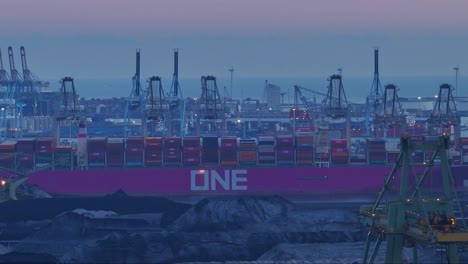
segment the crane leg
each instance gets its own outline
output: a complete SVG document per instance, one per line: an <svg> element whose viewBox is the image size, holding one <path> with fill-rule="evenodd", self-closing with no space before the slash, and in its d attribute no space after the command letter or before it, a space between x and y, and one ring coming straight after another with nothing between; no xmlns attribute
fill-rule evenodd
<svg viewBox="0 0 468 264"><path fill-rule="evenodd" d="M369 231L367 236L365 249L364 254L363 260L363 264L366 264L367 262L368 255L370 246L371 232L372 231Z"/></svg>
<svg viewBox="0 0 468 264"><path fill-rule="evenodd" d="M380 245L383 240L383 234L380 234L378 237L377 241L375 245L372 253L371 256L369 263L371 264L375 262L374 261L377 255L378 251L380 247Z"/></svg>

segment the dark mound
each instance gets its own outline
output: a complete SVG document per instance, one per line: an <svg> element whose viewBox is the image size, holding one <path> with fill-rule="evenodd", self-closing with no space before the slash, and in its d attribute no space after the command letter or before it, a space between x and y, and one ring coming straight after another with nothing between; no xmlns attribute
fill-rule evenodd
<svg viewBox="0 0 468 264"><path fill-rule="evenodd" d="M213 197L204 199L194 205L191 209L187 211L169 227L169 231L200 232L225 231L240 230L245 228L246 226L266 223L275 216L285 214L294 208L294 204L288 200L278 196L248 196L236 197L225 196L221 197Z"/></svg>
<svg viewBox="0 0 468 264"><path fill-rule="evenodd" d="M125 195L120 192L117 194L104 197L59 198L8 201L0 204L0 212L9 212L4 214L0 214L0 222L15 222L25 220L40 220L53 218L63 212L70 211L80 208L96 211L101 210L112 211L118 214L163 213L162 224L163 226L167 225L177 218L190 208L190 205L172 201L168 199L159 197L133 197Z"/></svg>
<svg viewBox="0 0 468 264"><path fill-rule="evenodd" d="M60 263L59 261L52 256L48 254L27 253L15 252L11 252L6 254L0 255L0 263L5 263L12 264L16 263L27 264L31 263L32 264L42 264L47 263L49 264Z"/></svg>

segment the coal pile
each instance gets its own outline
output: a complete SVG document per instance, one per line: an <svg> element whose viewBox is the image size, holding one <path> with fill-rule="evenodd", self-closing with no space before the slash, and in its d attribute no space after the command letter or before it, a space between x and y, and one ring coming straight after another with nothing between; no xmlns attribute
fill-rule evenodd
<svg viewBox="0 0 468 264"><path fill-rule="evenodd" d="M151 198L144 200L119 193L114 196L105 197L93 206L82 201L76 201L65 206L68 210L55 214L51 218L39 221L23 220L17 223L7 223L2 226L4 232L9 226L19 231L23 225L25 231L17 235L18 243L11 248L0 253L0 261L9 254L37 254L43 256L53 256L61 263L179 263L186 262L201 263L205 262L220 263L230 262L263 263L283 263L288 260L297 263L348 263L359 262L363 254L366 230L361 229L358 223L357 208L344 205L330 207L323 203L309 208L298 207L290 201L278 196L227 196L206 198L193 205L177 203L161 198ZM76 205L90 205L87 207L72 208ZM135 201L146 201L139 207ZM134 208L127 208L122 205L130 205ZM376 260L381 261L382 253ZM100 208L95 211L89 208ZM112 207L108 201L114 202ZM12 231L9 236L15 236ZM424 251L420 256L424 258Z"/></svg>

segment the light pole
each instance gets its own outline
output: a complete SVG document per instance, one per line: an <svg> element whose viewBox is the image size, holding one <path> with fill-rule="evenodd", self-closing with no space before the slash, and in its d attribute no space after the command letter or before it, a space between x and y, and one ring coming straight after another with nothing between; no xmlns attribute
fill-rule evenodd
<svg viewBox="0 0 468 264"><path fill-rule="evenodd" d="M291 109L293 110L293 135L295 135L296 129L296 110L295 108Z"/></svg>
<svg viewBox="0 0 468 264"><path fill-rule="evenodd" d="M233 75L234 69L232 65L230 69L229 68L230 76L230 82L231 96L231 100L233 97Z"/></svg>
<svg viewBox="0 0 468 264"><path fill-rule="evenodd" d="M455 71L455 75L456 73L455 80L455 86L456 96L458 96L458 79L459 67L455 67L453 68Z"/></svg>

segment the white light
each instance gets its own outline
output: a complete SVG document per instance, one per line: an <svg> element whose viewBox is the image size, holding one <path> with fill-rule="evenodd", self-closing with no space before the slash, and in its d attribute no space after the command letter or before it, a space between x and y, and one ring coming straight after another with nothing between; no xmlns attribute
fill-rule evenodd
<svg viewBox="0 0 468 264"><path fill-rule="evenodd" d="M242 121L239 119L238 118L237 123L240 123Z"/></svg>
<svg viewBox="0 0 468 264"><path fill-rule="evenodd" d="M5 180L1 180L1 184L2 186L6 185L6 181Z"/></svg>
<svg viewBox="0 0 468 264"><path fill-rule="evenodd" d="M420 96L418 96L417 99L420 100L423 98Z"/></svg>
<svg viewBox="0 0 468 264"><path fill-rule="evenodd" d="M438 98L438 95L433 96L436 98Z"/></svg>

